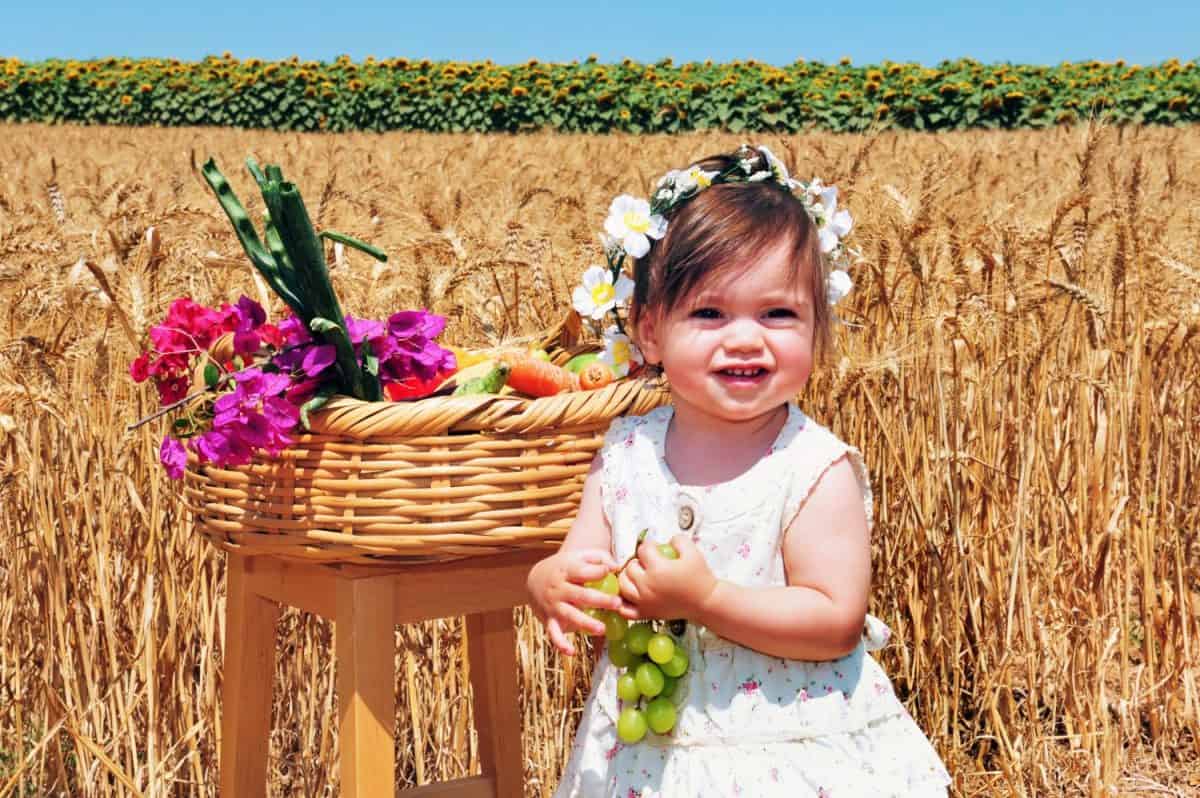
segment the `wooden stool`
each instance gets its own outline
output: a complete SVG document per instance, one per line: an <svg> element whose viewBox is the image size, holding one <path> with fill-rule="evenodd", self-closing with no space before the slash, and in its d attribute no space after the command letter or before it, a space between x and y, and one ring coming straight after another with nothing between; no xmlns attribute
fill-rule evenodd
<svg viewBox="0 0 1200 798"><path fill-rule="evenodd" d="M222 733L220 744L221 795L225 798L265 797L275 645L274 630L283 603L335 620L336 684L339 702L341 795L345 796L390 796L394 794L395 711L394 628L398 625L443 617L466 616L470 681L483 775L419 787L401 793L410 798L518 798L523 795L523 763L512 608L526 603L525 581L531 566L546 553L528 551L429 565L327 565L299 563L266 555L248 556L230 553L228 561Z"/></svg>

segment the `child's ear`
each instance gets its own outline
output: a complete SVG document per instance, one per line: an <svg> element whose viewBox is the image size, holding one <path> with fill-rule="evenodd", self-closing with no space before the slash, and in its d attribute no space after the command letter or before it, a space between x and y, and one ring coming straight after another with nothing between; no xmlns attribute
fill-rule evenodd
<svg viewBox="0 0 1200 798"><path fill-rule="evenodd" d="M647 364L654 364L661 363L661 350L659 338L658 321L657 315L650 312L644 312L639 315L635 329L636 343Z"/></svg>

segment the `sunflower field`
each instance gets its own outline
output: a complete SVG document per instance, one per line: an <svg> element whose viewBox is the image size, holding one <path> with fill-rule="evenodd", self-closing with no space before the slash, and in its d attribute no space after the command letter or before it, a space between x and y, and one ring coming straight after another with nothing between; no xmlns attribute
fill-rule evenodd
<svg viewBox="0 0 1200 798"><path fill-rule="evenodd" d="M645 133L708 129L792 133L810 129L851 132L885 129L1039 128L1098 118L1117 123L1176 125L1200 120L1200 75L1193 61L1170 60L1151 66L1102 61L1065 62L1057 66L986 64L968 58L942 62L936 67L886 61L872 67L798 60L785 68L754 61L674 63L669 57L649 65L630 60L602 65L593 55L583 62L498 65L491 62L437 62L404 58L320 61L239 59L227 53L199 60L109 58L86 61L51 60L34 63L0 57L0 121L171 126L201 125L283 130L481 132L517 132L541 129L588 133L613 132Z"/></svg>

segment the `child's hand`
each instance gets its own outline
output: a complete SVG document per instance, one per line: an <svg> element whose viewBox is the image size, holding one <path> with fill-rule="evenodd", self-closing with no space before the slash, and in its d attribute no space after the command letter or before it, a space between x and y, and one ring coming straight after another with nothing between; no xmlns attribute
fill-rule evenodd
<svg viewBox="0 0 1200 798"><path fill-rule="evenodd" d="M537 616L545 625L552 643L564 654L573 656L576 652L568 636L579 629L595 635L604 634L605 627L602 622L587 615L582 608L592 607L609 610L621 610L622 598L583 586L584 582L599 580L618 567L609 552L597 549L576 549L559 552L537 563L531 571L527 580L527 588L531 598L531 606Z"/></svg>
<svg viewBox="0 0 1200 798"><path fill-rule="evenodd" d="M670 543L678 553L678 559L669 559L660 552L657 544L645 542L637 549L637 558L629 563L620 577L621 597L631 606L621 612L628 619L692 619L697 616L718 582L691 537L677 534Z"/></svg>

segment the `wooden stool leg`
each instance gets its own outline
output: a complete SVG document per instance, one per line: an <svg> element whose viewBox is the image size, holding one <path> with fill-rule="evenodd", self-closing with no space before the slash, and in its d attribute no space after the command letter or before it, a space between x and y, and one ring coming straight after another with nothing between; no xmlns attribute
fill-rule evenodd
<svg viewBox="0 0 1200 798"><path fill-rule="evenodd" d="M395 725L395 687L394 591L392 577L338 578L337 613L335 622L336 674L339 714L341 796L357 798L394 795Z"/></svg>
<svg viewBox="0 0 1200 798"><path fill-rule="evenodd" d="M473 705L483 774L494 778L497 798L520 798L523 794L523 762L517 679L516 646L512 607L466 616L470 680L473 688Z"/></svg>
<svg viewBox="0 0 1200 798"><path fill-rule="evenodd" d="M254 798L266 795L266 776L274 668L275 626L281 611L278 604L255 593L252 588L250 572L253 566L248 557L230 553L227 564L226 617L222 695L223 713L220 752L220 794L226 798Z"/></svg>

